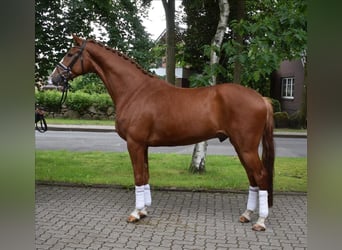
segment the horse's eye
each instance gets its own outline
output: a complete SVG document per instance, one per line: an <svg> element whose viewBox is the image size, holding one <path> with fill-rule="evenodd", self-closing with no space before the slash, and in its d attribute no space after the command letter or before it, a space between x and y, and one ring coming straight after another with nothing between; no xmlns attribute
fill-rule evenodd
<svg viewBox="0 0 342 250"><path fill-rule="evenodd" d="M74 55L72 53L68 53L67 55L68 57L72 57Z"/></svg>

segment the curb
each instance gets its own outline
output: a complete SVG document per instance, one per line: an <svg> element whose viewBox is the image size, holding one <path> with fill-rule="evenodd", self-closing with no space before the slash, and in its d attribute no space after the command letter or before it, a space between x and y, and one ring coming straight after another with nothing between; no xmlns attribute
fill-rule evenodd
<svg viewBox="0 0 342 250"><path fill-rule="evenodd" d="M115 189L134 190L134 185L128 187L120 185L114 184L89 184L73 183L53 181L36 181L34 185L49 186L71 187L90 188L110 188ZM231 193L244 194L249 190L241 190L219 189L203 189L205 188L200 189L192 188L193 189L188 188L170 187L152 187L151 190L154 191L166 191L173 192L171 191L180 192L189 192L212 193ZM291 191L274 191L273 194L276 195L282 195L303 196L307 196L307 192Z"/></svg>
<svg viewBox="0 0 342 250"><path fill-rule="evenodd" d="M93 125L63 125L51 124L53 125L48 125L48 131L55 131L86 132L116 132L115 126ZM274 132L274 137L283 138L307 138L307 133L305 132Z"/></svg>
<svg viewBox="0 0 342 250"><path fill-rule="evenodd" d="M114 126L106 126L100 125L102 126L86 125L48 125L48 130L53 131L65 131L84 132L116 132L116 130Z"/></svg>

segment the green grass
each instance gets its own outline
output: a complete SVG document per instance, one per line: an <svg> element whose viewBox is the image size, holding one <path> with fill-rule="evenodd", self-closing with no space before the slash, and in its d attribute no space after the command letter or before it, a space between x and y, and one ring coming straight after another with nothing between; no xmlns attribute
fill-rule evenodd
<svg viewBox="0 0 342 250"><path fill-rule="evenodd" d="M82 184L109 184L130 187L134 186L133 173L128 153L96 152L44 151L46 150L36 150L36 166L35 177L37 181L43 181L60 182ZM155 188L175 188L214 190L218 189L231 190L245 190L248 186L248 181L244 170L237 157L218 156L208 155L205 174L192 174L188 172L188 167L191 159L191 155L163 154L150 154L149 160L150 166L150 184ZM278 157L275 163L275 174L274 187L275 191L290 191L307 192L307 158L282 158Z"/></svg>
<svg viewBox="0 0 342 250"><path fill-rule="evenodd" d="M48 125L51 124L58 124L77 125L107 125L112 126L115 124L114 120L95 120L77 119L51 118L46 118L46 121Z"/></svg>
<svg viewBox="0 0 342 250"><path fill-rule="evenodd" d="M58 124L77 125L107 125L112 126L116 123L115 122L114 120L94 120L78 119L58 118L46 118L46 121L48 125L51 124ZM286 128L282 128L280 129L275 129L275 131L282 132L305 132L308 130L304 129L294 129Z"/></svg>

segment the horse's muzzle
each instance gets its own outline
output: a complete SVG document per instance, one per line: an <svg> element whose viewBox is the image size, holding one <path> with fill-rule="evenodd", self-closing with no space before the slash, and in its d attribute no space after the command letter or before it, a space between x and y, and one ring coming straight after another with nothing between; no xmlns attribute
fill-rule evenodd
<svg viewBox="0 0 342 250"><path fill-rule="evenodd" d="M48 84L50 84L57 85L57 86L62 84L65 81L63 76L59 75L57 75L50 77L48 80Z"/></svg>

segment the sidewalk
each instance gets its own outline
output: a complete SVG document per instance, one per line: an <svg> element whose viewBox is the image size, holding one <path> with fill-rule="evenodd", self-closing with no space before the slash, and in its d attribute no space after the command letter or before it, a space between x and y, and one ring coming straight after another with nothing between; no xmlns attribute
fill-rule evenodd
<svg viewBox="0 0 342 250"><path fill-rule="evenodd" d="M240 214L244 211L247 197L247 193L217 193L195 192L165 191L152 190L152 205L149 209L149 216L134 224L125 222L134 205L134 190L110 188L73 187L46 185L36 185L35 220L36 249L40 250L47 249L91 249L105 250L114 249L119 250L123 249L180 250L195 250L254 249L307 249L307 195L276 194L274 198L274 205L270 210L269 218L267 220L267 230L263 232L251 231L252 223L256 221L257 216L253 215L251 223L241 224L238 220Z"/></svg>
<svg viewBox="0 0 342 250"><path fill-rule="evenodd" d="M90 132L116 132L114 124L113 126L97 125L76 125L48 124L48 130L53 131L69 131ZM279 132L275 131L274 134L275 137L279 137L298 138L307 138L307 132Z"/></svg>

